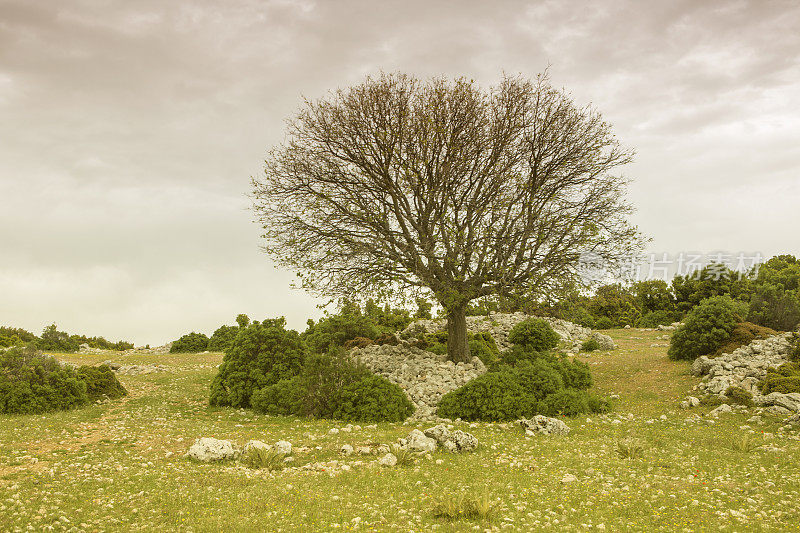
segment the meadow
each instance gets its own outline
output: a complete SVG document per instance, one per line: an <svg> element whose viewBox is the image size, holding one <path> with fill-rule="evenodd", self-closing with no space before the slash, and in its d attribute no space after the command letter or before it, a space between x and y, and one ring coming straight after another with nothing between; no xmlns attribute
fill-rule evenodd
<svg viewBox="0 0 800 533"><path fill-rule="evenodd" d="M800 431L782 429L782 420L763 415L763 422L747 422L754 412L726 414L715 420L705 416L711 406L680 410L678 404L700 380L689 373L689 363L668 360L665 332L631 329L608 331L620 349L578 356L590 364L597 393L615 397L611 414L565 419L573 431L564 437L527 437L513 424L455 423L480 439L480 448L471 454L432 453L406 465L385 468L376 465L377 455L340 455L342 444L357 446L394 443L414 428L425 429L433 424L422 422L350 426L337 421L270 417L243 410L208 407L208 390L223 354L128 355L111 359L124 364L162 364L171 372L119 377L130 396L72 411L33 416L0 416L0 531L500 531L800 531ZM293 460L282 470L250 469L236 462L200 463L183 456L198 437L228 439L242 445L251 438L273 443L284 438L294 445ZM60 359L80 364L99 363L109 356L55 354ZM478 514L457 513L465 498L481 503ZM454 510L454 516L440 516L442 508Z"/></svg>

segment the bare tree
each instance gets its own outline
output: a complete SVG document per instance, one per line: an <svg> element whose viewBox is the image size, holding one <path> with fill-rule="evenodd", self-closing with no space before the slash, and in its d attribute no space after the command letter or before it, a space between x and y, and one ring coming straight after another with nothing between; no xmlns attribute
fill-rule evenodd
<svg viewBox="0 0 800 533"><path fill-rule="evenodd" d="M252 181L255 214L264 229L265 251L279 264L299 272L303 287L323 296L380 294L383 298L429 290L448 313L448 356L455 361L469 361L465 310L469 301L489 295L543 294L578 278L579 258L587 252L609 260L628 252L641 238L626 219L632 208L622 198L628 181L610 172L631 161L632 152L621 147L606 122L591 107L577 108L567 93L552 88L545 73L534 81L505 76L498 86L485 91L468 79L422 81L403 74L384 74L316 101L308 101L288 124L288 141L269 152L263 177Z"/></svg>

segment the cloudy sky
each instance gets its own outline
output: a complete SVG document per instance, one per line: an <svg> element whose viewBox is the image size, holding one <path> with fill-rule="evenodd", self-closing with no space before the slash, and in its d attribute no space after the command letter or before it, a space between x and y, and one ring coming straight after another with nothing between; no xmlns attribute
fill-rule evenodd
<svg viewBox="0 0 800 533"><path fill-rule="evenodd" d="M320 313L313 298L289 287L292 274L276 270L261 252L246 193L270 146L283 140L285 119L297 109L303 97L316 98L381 71L406 71L421 77L465 75L491 86L504 72L532 76L549 66L553 83L569 89L578 103L595 105L613 125L622 143L637 150L637 160L624 171L633 181L629 197L638 208L635 221L652 239L651 252L800 253L800 5L795 1L500 1L263 1L0 0L0 323L37 331L52 321L68 331L158 345L193 329L209 333L242 311L254 318L283 315L295 329Z"/></svg>

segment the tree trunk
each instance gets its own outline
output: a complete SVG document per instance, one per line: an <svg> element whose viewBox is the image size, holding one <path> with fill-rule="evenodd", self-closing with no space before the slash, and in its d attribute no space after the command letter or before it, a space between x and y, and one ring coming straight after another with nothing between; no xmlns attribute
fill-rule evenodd
<svg viewBox="0 0 800 533"><path fill-rule="evenodd" d="M467 339L466 308L464 305L448 309L447 320L448 344L448 358L454 362L470 362L471 358Z"/></svg>

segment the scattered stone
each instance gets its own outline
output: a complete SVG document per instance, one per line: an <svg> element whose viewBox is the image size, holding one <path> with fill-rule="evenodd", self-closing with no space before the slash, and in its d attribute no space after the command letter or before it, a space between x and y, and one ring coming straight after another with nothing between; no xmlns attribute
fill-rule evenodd
<svg viewBox="0 0 800 533"><path fill-rule="evenodd" d="M571 483L577 481L577 477L573 474L567 473L562 477L561 482L562 483L566 484L567 483Z"/></svg>
<svg viewBox="0 0 800 533"><path fill-rule="evenodd" d="M212 438L208 437L204 437L196 440L189 450L187 455L197 460L206 462L223 460L236 458L239 454L239 450L231 441Z"/></svg>
<svg viewBox="0 0 800 533"><path fill-rule="evenodd" d="M570 428L561 420L554 418L547 417L543 415L536 415L530 419L521 419L516 422L524 429L526 435L544 434L545 435L565 435L570 432Z"/></svg>
<svg viewBox="0 0 800 533"><path fill-rule="evenodd" d="M679 404L682 409L687 409L695 407L700 405L700 401L699 398L693 396L689 396Z"/></svg>
<svg viewBox="0 0 800 533"><path fill-rule="evenodd" d="M727 404L721 404L710 412L708 415L712 417L717 418L720 414L729 413L733 411L732 407Z"/></svg>
<svg viewBox="0 0 800 533"><path fill-rule="evenodd" d="M340 449L340 453L343 455L348 456L354 454L354 447L348 444L344 444Z"/></svg>
<svg viewBox="0 0 800 533"><path fill-rule="evenodd" d="M387 453L378 460L378 465L385 467L394 467L397 463L397 457L391 453Z"/></svg>
<svg viewBox="0 0 800 533"><path fill-rule="evenodd" d="M243 449L243 453L246 454L255 449L264 450L269 450L273 447L259 440L249 440L245 445Z"/></svg>
<svg viewBox="0 0 800 533"><path fill-rule="evenodd" d="M275 451L282 454L287 456L292 454L292 445L289 441L282 440L275 443L274 447Z"/></svg>
<svg viewBox="0 0 800 533"><path fill-rule="evenodd" d="M437 442L435 439L428 437L421 431L417 429L413 429L406 438L406 443L404 447L410 451L415 452L432 452L436 450Z"/></svg>

